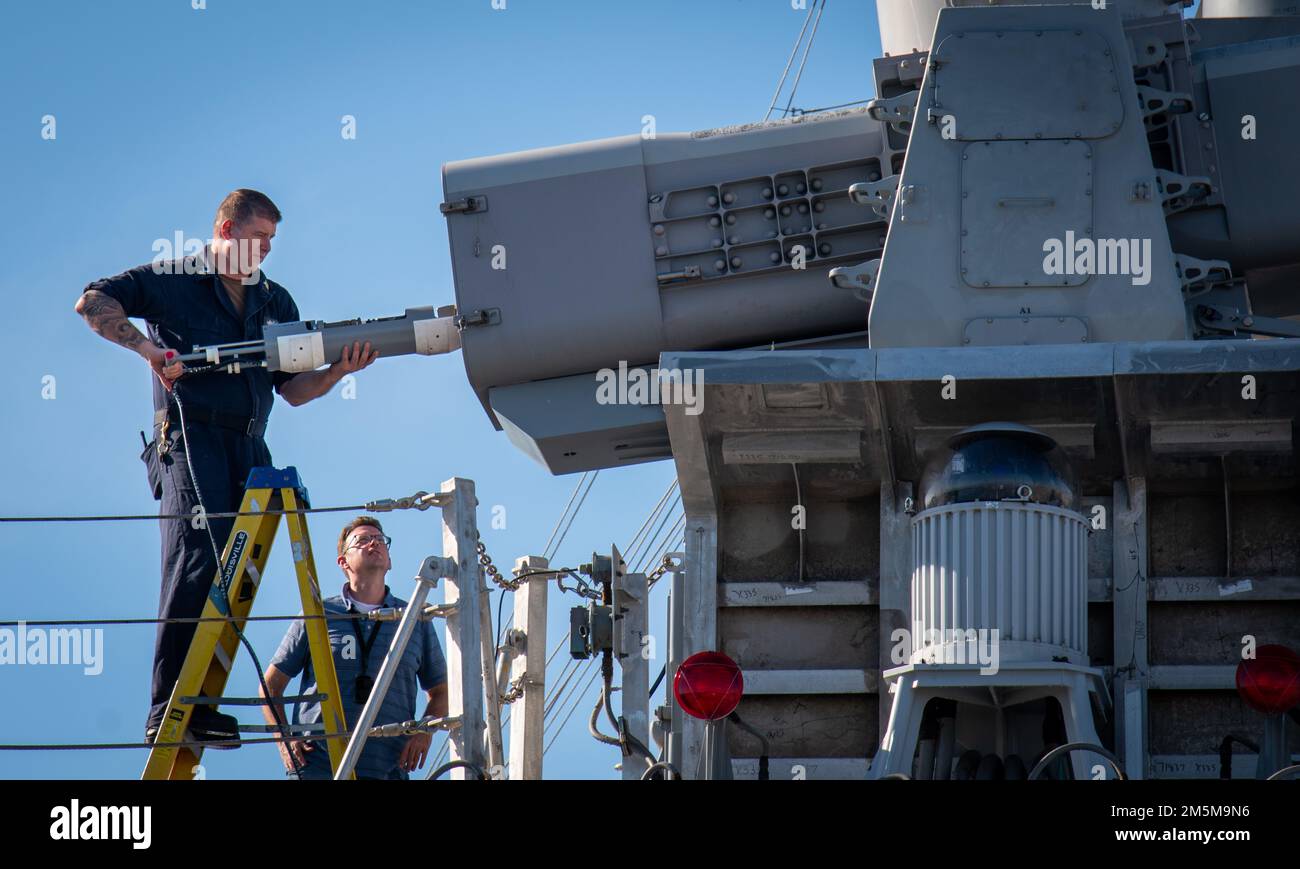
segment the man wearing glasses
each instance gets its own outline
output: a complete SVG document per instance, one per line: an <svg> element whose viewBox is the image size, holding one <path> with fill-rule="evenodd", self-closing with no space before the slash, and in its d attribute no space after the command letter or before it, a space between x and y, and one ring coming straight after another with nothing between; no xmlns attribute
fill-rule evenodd
<svg viewBox="0 0 1300 869"><path fill-rule="evenodd" d="M393 596L383 580L391 567L388 538L377 519L361 515L344 526L339 536L337 562L347 579L341 594L322 601L326 614L352 615L390 607L405 607L407 602ZM328 619L329 636L347 723L352 726L358 718L398 627L397 621L371 622L353 618ZM415 719L417 682L428 698L423 716L446 717L448 709L446 663L431 621L419 622L374 722L378 725ZM425 733L407 737L368 738L355 770L357 778L407 779L411 770L424 767L432 737ZM266 671L264 680L272 696L282 696L291 679L302 672L301 694L314 694L318 691L303 620L293 622ZM296 739L278 745L288 774L299 779L332 779L327 747L322 743ZM321 719L320 703L295 704L292 722L298 724L318 723ZM271 706L263 706L263 713L269 724L277 724Z"/></svg>

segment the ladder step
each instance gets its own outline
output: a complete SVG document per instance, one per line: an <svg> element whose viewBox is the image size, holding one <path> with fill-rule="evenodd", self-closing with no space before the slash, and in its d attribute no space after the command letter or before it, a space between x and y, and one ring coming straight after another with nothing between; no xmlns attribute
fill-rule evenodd
<svg viewBox="0 0 1300 869"><path fill-rule="evenodd" d="M323 725L307 723L309 724L286 724L284 728L293 734L319 734L324 732ZM279 733L281 728L271 724L251 725L240 724L237 729L241 732L264 733Z"/></svg>
<svg viewBox="0 0 1300 869"><path fill-rule="evenodd" d="M183 696L177 699L180 703L190 705L223 705L246 706L279 705L302 702L321 702L328 699L328 695L323 693L283 696L272 698L250 697L252 698L230 697L192 696Z"/></svg>

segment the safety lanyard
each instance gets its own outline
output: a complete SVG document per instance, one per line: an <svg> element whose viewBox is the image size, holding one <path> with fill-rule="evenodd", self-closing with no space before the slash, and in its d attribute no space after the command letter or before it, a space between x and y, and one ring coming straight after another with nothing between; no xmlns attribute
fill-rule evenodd
<svg viewBox="0 0 1300 869"><path fill-rule="evenodd" d="M362 640L361 631L358 625L359 620L353 619L350 623L357 638L360 649L361 676L368 677L368 659L370 651L382 626L379 622L373 623L368 640Z"/></svg>

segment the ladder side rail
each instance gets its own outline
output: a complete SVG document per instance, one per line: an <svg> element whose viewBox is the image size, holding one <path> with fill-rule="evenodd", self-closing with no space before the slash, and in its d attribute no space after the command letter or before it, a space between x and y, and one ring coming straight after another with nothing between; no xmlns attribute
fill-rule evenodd
<svg viewBox="0 0 1300 869"><path fill-rule="evenodd" d="M317 692L326 695L320 702L321 725L326 736L347 733L347 723L329 636L329 626L325 614L307 522L304 513L286 512L286 524L290 537L291 551L304 615L312 617L304 619L310 657L316 679ZM325 739L332 770L338 770L345 756L341 738ZM289 488L282 491L286 511L301 509L296 494ZM281 713L287 720L288 710L286 706Z"/></svg>
<svg viewBox="0 0 1300 869"><path fill-rule="evenodd" d="M191 779L202 756L203 748L180 748L170 744L183 741L193 709L193 704L180 702L182 697L219 696L233 667L233 658L238 642L235 630L240 624L218 621L199 621L191 642L141 777L146 780ZM248 578L250 563L259 579L280 517L267 511L280 509L275 488L247 489L239 512L259 514L238 517L227 540L201 615L206 620L248 615L256 589L255 582L249 600L239 602L236 592ZM224 642L232 637L234 646Z"/></svg>

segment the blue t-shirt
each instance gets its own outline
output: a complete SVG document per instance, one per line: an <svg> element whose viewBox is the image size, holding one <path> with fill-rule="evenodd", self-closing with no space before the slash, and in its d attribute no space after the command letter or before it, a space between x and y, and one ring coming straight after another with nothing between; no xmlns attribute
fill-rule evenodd
<svg viewBox="0 0 1300 869"><path fill-rule="evenodd" d="M412 720L424 712L425 704L421 704L417 715L417 687L427 691L447 682L446 664L432 621L421 621L417 625L375 720L376 725ZM366 673L372 680L376 678L397 631L398 621L373 622L349 619L339 620L327 619L329 638L348 728L353 727L360 717L362 706L356 702L356 682L361 673L361 644L368 641L375 624L380 626L367 657ZM302 672L301 694L318 693L304 621L293 622L270 664L291 678ZM398 761L408 736L367 739L355 771L357 776L380 778L399 777ZM314 750L308 752L308 771L318 778L329 773L328 749L323 741L316 741ZM321 717L320 703L295 704L292 720L295 724L320 723ZM326 614L356 612L351 598L336 595L325 599L322 604ZM386 586L383 607L405 607L407 602L392 595Z"/></svg>

